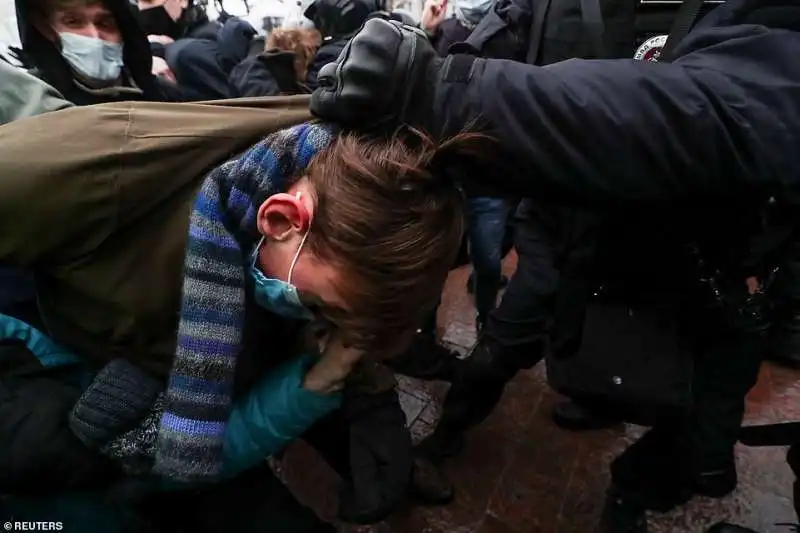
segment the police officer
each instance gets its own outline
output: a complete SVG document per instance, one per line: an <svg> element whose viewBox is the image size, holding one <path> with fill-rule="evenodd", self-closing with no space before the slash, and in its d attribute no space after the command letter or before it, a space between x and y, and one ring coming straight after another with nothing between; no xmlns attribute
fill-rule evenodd
<svg viewBox="0 0 800 533"><path fill-rule="evenodd" d="M420 31L381 20L370 20L343 51L338 60L320 71L321 86L312 96L312 113L350 127L384 130L405 121L442 138L469 125L496 136L507 152L509 167L492 173L480 168L464 177L464 186L469 194L515 195L556 203L607 208L618 206L656 207L671 216L663 224L679 221L692 231L686 240L700 243L698 263L706 269L704 287L697 290L691 323L698 325L689 339L697 356L693 415L670 428L657 428L633 448L612 497L632 516L614 531L644 531L643 507L680 503L694 493L722 495L736 487L733 448L747 391L756 380L763 334L761 282L770 268L769 253L752 257L751 242L763 230L756 221L769 196L777 196L789 209L795 201L800 176L792 153L800 140L800 69L792 52L800 42L797 5L787 0L774 0L765 5L755 0L730 0L701 21L676 50L674 63L662 64L626 60L570 61L543 67L455 54L440 60ZM663 499L662 478L625 477L632 464L653 463L658 454L681 461L677 482ZM472 355L475 366L485 365L486 375L501 366L491 345L479 342ZM643 487L648 497L635 501Z"/></svg>

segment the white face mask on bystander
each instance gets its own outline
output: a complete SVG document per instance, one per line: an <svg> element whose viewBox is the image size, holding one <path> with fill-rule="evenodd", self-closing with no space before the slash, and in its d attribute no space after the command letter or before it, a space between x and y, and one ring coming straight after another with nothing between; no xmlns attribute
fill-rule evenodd
<svg viewBox="0 0 800 533"><path fill-rule="evenodd" d="M59 32L62 56L69 62L73 69L90 80L105 82L116 80L120 77L123 66L123 45L119 43L108 42L95 37L91 37L65 32Z"/></svg>
<svg viewBox="0 0 800 533"><path fill-rule="evenodd" d="M455 13L460 22L468 27L475 27L494 6L495 0L456 0Z"/></svg>

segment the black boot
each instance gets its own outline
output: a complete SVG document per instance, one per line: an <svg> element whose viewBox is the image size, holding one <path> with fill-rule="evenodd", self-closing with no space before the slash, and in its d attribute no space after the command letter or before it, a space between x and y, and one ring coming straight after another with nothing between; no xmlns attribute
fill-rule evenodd
<svg viewBox="0 0 800 533"><path fill-rule="evenodd" d="M435 431L416 446L414 450L414 470L410 486L410 494L413 499L424 505L446 505L454 499L454 486L442 469L445 459L455 456L463 449L465 439L463 433L456 433L448 431L439 425Z"/></svg>
<svg viewBox="0 0 800 533"><path fill-rule="evenodd" d="M647 533L648 529L645 509L623 497L613 489L610 489L603 511L598 533Z"/></svg>
<svg viewBox="0 0 800 533"><path fill-rule="evenodd" d="M463 433L451 432L439 425L434 432L414 448L414 471L410 487L411 497L423 505L446 505L454 499L454 487L452 483L444 472L442 467L445 460L459 454L463 449L465 442L465 437Z"/></svg>
<svg viewBox="0 0 800 533"><path fill-rule="evenodd" d="M441 464L437 464L424 457L418 457L414 459L414 466L412 478L410 485L410 495L413 500L423 505L445 505L451 503L454 497L454 486L441 469Z"/></svg>
<svg viewBox="0 0 800 533"><path fill-rule="evenodd" d="M552 416L553 421L559 428L575 431L579 431L596 430L614 426L622 422L619 416L616 416L611 412L601 408L595 409L591 408L587 405L571 400L558 405L553 409Z"/></svg>
<svg viewBox="0 0 800 533"><path fill-rule="evenodd" d="M448 492L452 499L452 484L442 473L440 466L444 460L459 453L463 447L466 433L470 428L482 422L492 411L502 395L505 385L516 373L516 368L505 363L498 348L485 338L474 345L470 353L456 368L455 378L443 403L441 416L435 431L415 448L415 457L420 468L419 475L415 474L412 484L412 494L431 503L445 503Z"/></svg>

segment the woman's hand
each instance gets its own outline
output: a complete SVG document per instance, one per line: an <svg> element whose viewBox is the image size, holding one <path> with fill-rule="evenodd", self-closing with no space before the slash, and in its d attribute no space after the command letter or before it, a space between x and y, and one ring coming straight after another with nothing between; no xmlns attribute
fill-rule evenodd
<svg viewBox="0 0 800 533"><path fill-rule="evenodd" d="M321 357L318 361L307 373L304 379L303 386L308 390L322 394L328 394L342 389L346 378L363 355L362 351L344 345L342 332L338 329L329 333L319 341Z"/></svg>

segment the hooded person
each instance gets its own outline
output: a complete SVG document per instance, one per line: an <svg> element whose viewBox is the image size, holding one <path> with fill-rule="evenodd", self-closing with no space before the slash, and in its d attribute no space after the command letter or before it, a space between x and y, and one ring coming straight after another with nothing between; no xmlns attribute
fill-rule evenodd
<svg viewBox="0 0 800 533"><path fill-rule="evenodd" d="M185 99L185 95L174 85L153 75L151 55L146 38L139 27L129 2L125 0L17 0L16 9L24 62L32 73L54 87L69 101L77 105L87 105L125 100L176 101Z"/></svg>

